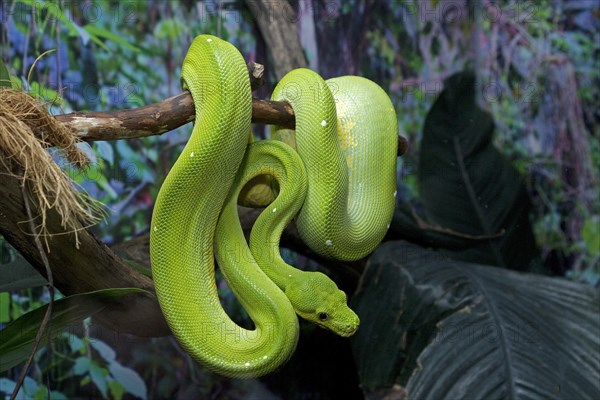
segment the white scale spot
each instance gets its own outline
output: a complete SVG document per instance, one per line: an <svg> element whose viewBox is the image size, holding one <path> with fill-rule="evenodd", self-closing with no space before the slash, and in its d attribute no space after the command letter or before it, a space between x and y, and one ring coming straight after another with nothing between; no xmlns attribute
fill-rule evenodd
<svg viewBox="0 0 600 400"><path fill-rule="evenodd" d="M267 359L268 357L266 354L264 357L263 355L263 359Z"/></svg>
<svg viewBox="0 0 600 400"><path fill-rule="evenodd" d="M387 227L388 230L390 228L390 224L388 224Z"/></svg>
<svg viewBox="0 0 600 400"><path fill-rule="evenodd" d="M321 123L321 124L323 127L327 125L327 123L324 119Z"/></svg>
<svg viewBox="0 0 600 400"><path fill-rule="evenodd" d="M272 211L274 214L277 210L277 208L273 208Z"/></svg>
<svg viewBox="0 0 600 400"><path fill-rule="evenodd" d="M153 229L155 232L158 230L157 226L155 225Z"/></svg>
<svg viewBox="0 0 600 400"><path fill-rule="evenodd" d="M212 39L208 38L207 41L208 42L212 42Z"/></svg>
<svg viewBox="0 0 600 400"><path fill-rule="evenodd" d="M194 157L194 152L191 152L190 155L190 157Z"/></svg>
<svg viewBox="0 0 600 400"><path fill-rule="evenodd" d="M395 191L393 195L394 195L395 198L397 194L397 191Z"/></svg>
<svg viewBox="0 0 600 400"><path fill-rule="evenodd" d="M291 274L287 276L291 278L293 276Z"/></svg>
<svg viewBox="0 0 600 400"><path fill-rule="evenodd" d="M330 240L326 240L325 244L328 246L332 246L333 242Z"/></svg>
<svg viewBox="0 0 600 400"><path fill-rule="evenodd" d="M250 366L250 364L251 363L247 362L243 365L248 366ZM210 40L210 39L209 38L209 40Z"/></svg>

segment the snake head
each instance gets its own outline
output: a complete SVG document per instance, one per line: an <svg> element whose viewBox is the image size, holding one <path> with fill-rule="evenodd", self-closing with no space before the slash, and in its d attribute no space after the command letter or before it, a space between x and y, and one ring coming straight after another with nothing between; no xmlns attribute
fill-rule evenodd
<svg viewBox="0 0 600 400"><path fill-rule="evenodd" d="M296 312L299 316L317 325L327 329L341 336L346 337L352 336L359 327L359 317L347 306L347 296L343 291L339 290L337 286L331 279L321 272L303 272L291 280L286 286L285 292Z"/></svg>

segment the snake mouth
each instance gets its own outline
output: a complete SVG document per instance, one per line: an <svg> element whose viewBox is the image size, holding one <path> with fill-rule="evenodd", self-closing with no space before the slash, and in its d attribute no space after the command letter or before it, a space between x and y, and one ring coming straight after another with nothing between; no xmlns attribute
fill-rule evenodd
<svg viewBox="0 0 600 400"><path fill-rule="evenodd" d="M359 327L359 321L354 321L351 323L329 324L321 323L316 321L312 321L320 327L330 331L342 337L350 337L355 334Z"/></svg>
<svg viewBox="0 0 600 400"><path fill-rule="evenodd" d="M356 324L349 324L335 332L339 335L343 337L348 337L353 336L358 329L359 325L359 323L354 323Z"/></svg>

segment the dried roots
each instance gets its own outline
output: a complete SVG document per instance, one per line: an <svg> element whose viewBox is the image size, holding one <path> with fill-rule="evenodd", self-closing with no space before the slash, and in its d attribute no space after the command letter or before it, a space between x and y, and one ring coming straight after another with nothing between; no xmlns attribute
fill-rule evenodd
<svg viewBox="0 0 600 400"><path fill-rule="evenodd" d="M0 89L0 168L0 174L9 174L20 179L22 185L26 185L32 195L31 198L38 201L32 205L38 209L37 233L47 238L51 234L74 232L77 242L77 231L98 221L102 213L102 204L76 188L71 180L53 160L47 148L52 147L58 148L66 160L78 168L86 167L89 161L83 152L76 146L77 138L64 126L48 113L44 107L23 91L10 89ZM64 232L48 232L46 224L47 212L53 208L61 218L61 222Z"/></svg>

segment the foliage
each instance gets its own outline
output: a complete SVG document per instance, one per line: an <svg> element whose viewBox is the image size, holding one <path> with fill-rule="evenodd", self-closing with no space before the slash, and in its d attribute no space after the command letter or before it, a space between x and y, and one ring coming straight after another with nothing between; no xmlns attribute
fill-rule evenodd
<svg viewBox="0 0 600 400"><path fill-rule="evenodd" d="M112 288L69 296L54 302L52 313L52 323L42 336L42 340L50 341L52 337L87 317L103 310L107 305L109 300L116 299L130 293L143 291L142 289L132 288ZM5 371L25 361L32 350L37 332L48 305L44 305L19 317L0 331L0 371Z"/></svg>
<svg viewBox="0 0 600 400"><path fill-rule="evenodd" d="M98 393L104 398L121 399L126 393L141 399L147 399L147 389L145 383L135 371L122 365L116 358L116 352L108 345L99 339L90 337L85 334L81 337L73 331L60 334L54 339L52 347L47 347L36 354L36 362L41 371L53 375L52 387L64 387L63 392L52 390L52 398L63 399L67 398L63 393L76 393L86 396ZM22 390L27 398L47 398L47 389L43 384L39 383L28 377ZM4 391L8 396L14 387L14 381L3 377L0 383L0 392ZM79 326L85 328L89 326L89 319ZM70 329L76 329L78 325L72 324Z"/></svg>
<svg viewBox="0 0 600 400"><path fill-rule="evenodd" d="M434 223L471 235L500 236L451 255L458 259L523 270L527 269L535 254L535 244L528 216L530 206L521 177L502 154L492 145L494 122L490 115L479 108L476 103L475 77L470 72L453 75L447 79L445 88L430 110L425 120L419 158L420 162L418 175L419 193L426 213Z"/></svg>
<svg viewBox="0 0 600 400"><path fill-rule="evenodd" d="M599 292L588 286L564 279L512 272L499 268L450 260L442 254L404 242L390 241L381 246L371 258L363 279L363 286L354 300L362 325L353 343L362 385L367 392L400 384L415 398L455 399L459 398L574 399L595 398L600 390L600 363L595 350L600 344L597 328L600 321L596 306L600 300ZM378 309L372 305L386 297L387 307Z"/></svg>
<svg viewBox="0 0 600 400"><path fill-rule="evenodd" d="M453 73L471 65L477 69L477 97L479 105L492 113L497 133L494 141L520 172L526 174L526 188L532 204L530 214L542 262L554 273L576 277L592 284L600 283L599 250L587 251L583 246L582 229L585 222L600 215L598 141L600 48L598 37L600 30L597 15L598 5L591 2L558 2L553 6L547 2L522 2L511 0L474 2L425 0L400 2L374 2L366 16L372 19L359 25L369 40L365 41L365 56L348 57L359 60L361 74L374 79L386 89L397 107L401 129L410 139L411 145L399 173L403 182L398 191L411 201L418 194L419 149L422 144L424 116L442 88L442 81ZM331 35L342 51L361 52L360 46L343 47L345 35ZM364 17L357 4L354 10L357 21ZM560 121L572 121L562 129ZM350 35L362 36L350 29Z"/></svg>
<svg viewBox="0 0 600 400"><path fill-rule="evenodd" d="M475 104L474 76L468 72L448 77L445 88L426 117L422 146L419 179L425 213L436 223L464 233L486 235L501 230L502 234L458 249L429 251L406 242L387 242L371 257L354 302L364 328L357 333L353 346L363 387L377 398L393 394L395 384L405 388L409 395L418 398L560 398L594 398L600 389L600 365L598 357L600 315L596 306L600 298L596 289L562 279L551 279L533 275L510 273L504 269L526 270L536 253L527 213L527 203L520 177L492 145L493 119ZM383 295L389 307L377 307ZM590 229L589 240L596 235ZM553 367L556 363L562 367L558 371Z"/></svg>

